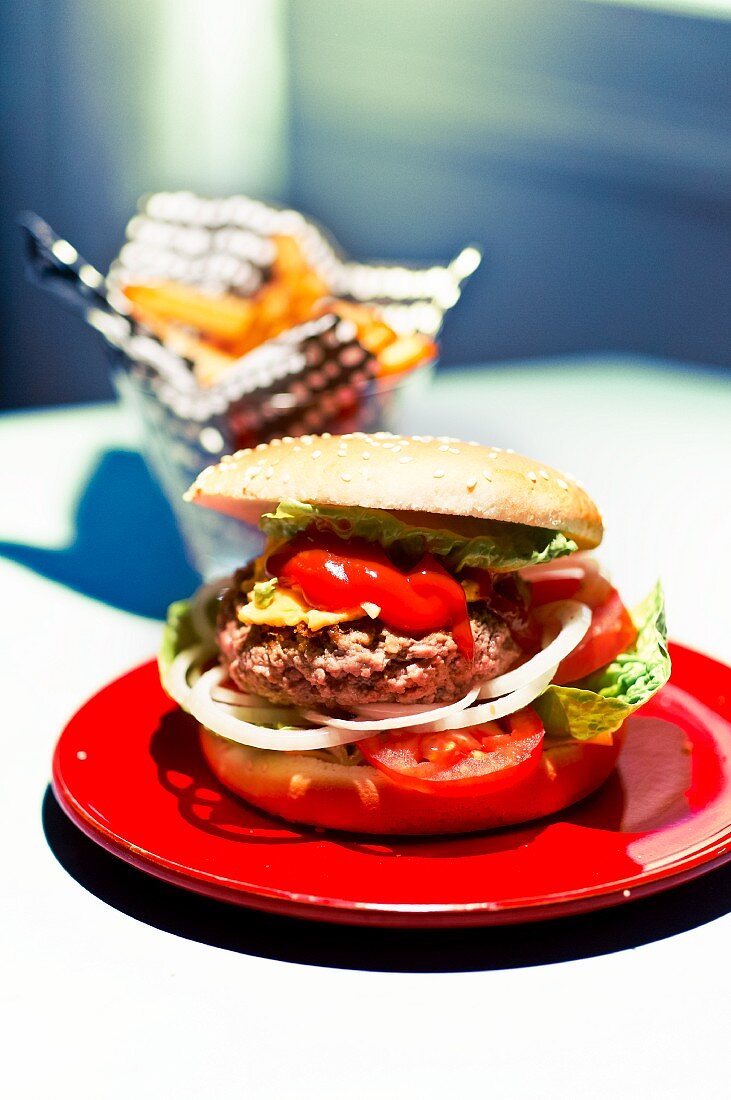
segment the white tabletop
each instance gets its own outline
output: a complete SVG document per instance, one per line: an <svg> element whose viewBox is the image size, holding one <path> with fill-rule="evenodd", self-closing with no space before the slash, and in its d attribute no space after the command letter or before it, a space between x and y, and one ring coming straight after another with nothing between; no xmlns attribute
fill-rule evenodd
<svg viewBox="0 0 731 1100"><path fill-rule="evenodd" d="M87 488L104 455L135 447L136 429L113 405L6 416L0 420L0 467L3 471L0 560L3 612L4 794L0 804L4 845L2 1001L7 1009L0 1075L7 1096L142 1097L562 1097L727 1096L731 875L728 868L657 897L589 916L516 928L427 933L358 930L277 919L196 898L134 873L76 833L47 796L42 814L53 744L67 718L95 689L155 651L160 623L128 610L152 607L149 595L135 599L133 562L144 568L143 532L135 531L134 501L117 533L112 511L102 548L110 566L100 581L84 565L96 547L78 542L73 524L120 487L112 477ZM636 360L583 359L450 372L406 410L400 426L413 431L457 435L511 447L578 474L604 508L608 531L603 555L628 599L639 597L659 573L665 582L672 635L731 663L729 563L731 438L731 379L717 372ZM124 610L86 595L103 593L118 565ZM141 471L132 455L111 471ZM118 538L120 558L109 552Z"/></svg>

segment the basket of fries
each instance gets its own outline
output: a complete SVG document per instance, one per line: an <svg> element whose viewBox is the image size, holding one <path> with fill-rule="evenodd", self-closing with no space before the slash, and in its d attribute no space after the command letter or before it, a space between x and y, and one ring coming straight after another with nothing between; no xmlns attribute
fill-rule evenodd
<svg viewBox="0 0 731 1100"><path fill-rule="evenodd" d="M24 217L31 277L78 308L103 337L110 351L115 388L142 423L145 455L173 507L193 564L205 575L220 573L242 557L242 538L255 551L259 533L243 530L234 520L181 505L182 493L203 467L225 455L282 436L321 432L372 431L394 427L402 404L426 381L438 355L437 339L446 311L458 301L463 283L481 261L480 251L470 245L447 265L423 267L348 261L326 232L299 213L242 196L214 199L181 192L152 194L144 199L127 227L126 242L105 278L34 214Z"/></svg>

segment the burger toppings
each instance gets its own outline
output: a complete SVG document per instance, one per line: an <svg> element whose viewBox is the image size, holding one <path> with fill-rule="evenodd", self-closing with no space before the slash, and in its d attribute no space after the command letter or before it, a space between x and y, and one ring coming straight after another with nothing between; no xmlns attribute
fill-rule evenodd
<svg viewBox="0 0 731 1100"><path fill-rule="evenodd" d="M564 557L577 550L577 543L558 531L516 523L414 512L406 513L359 507L340 507L286 500L278 504L276 510L261 517L260 526L273 542L289 541L302 531L331 532L343 541L362 538L386 548L395 547L414 558L428 552L439 557L456 573L470 568L497 573L511 573L522 568Z"/></svg>
<svg viewBox="0 0 731 1100"><path fill-rule="evenodd" d="M590 629L592 610L574 601L545 604L538 610L547 634L545 648L514 670L487 677L481 687L473 688L453 702L439 706L409 703L365 702L346 704L356 718L348 719L327 711L333 697L321 686L317 696L322 711L273 705L258 693L248 693L225 687L229 671L218 665L205 671L217 654L209 585L197 600L171 608L160 660L163 683L170 694L210 729L237 743L285 751L307 751L369 741L374 736L405 736L397 731L415 730L420 736L468 729L504 719L530 705L536 710L552 743L561 740L592 740L605 744L624 719L662 686L669 674L662 595L658 586L632 616L638 639L595 674L565 687L553 682L558 665ZM292 702L292 681L286 679L285 662L274 661L274 667L281 666L284 688L279 700ZM588 579L597 568L589 558L578 564ZM225 660L230 654L225 636L220 638ZM376 698L384 699L383 681L379 683ZM331 682L326 671L321 684ZM334 630L352 629L349 623ZM476 653L480 647L476 630ZM429 660L426 667L440 664Z"/></svg>
<svg viewBox="0 0 731 1100"><path fill-rule="evenodd" d="M382 622L400 634L421 635L448 627L463 658L471 662L474 655L474 641L471 632L464 589L431 554L424 554L412 568L400 569L388 557L383 547L360 538L350 539L346 544L335 535L303 532L269 558L267 566L285 585L299 589L311 606L338 613L354 606L374 605Z"/></svg>
<svg viewBox="0 0 731 1100"><path fill-rule="evenodd" d="M465 659L448 627L417 636L400 632L363 614L357 620L313 630L302 623L294 627L253 626L243 621L248 606L245 595L233 588L223 597L216 639L229 676L240 690L258 695L275 702L320 709L331 709L372 704L400 706L446 703L465 694L471 688L510 669L522 655L506 624L482 604L470 604L470 628L475 652L471 662Z"/></svg>
<svg viewBox="0 0 731 1100"><path fill-rule="evenodd" d="M500 722L489 722L465 730L443 733L376 736L359 742L359 748L366 760L394 779L399 785L429 793L449 794L459 796L466 794L491 794L526 778L538 767L544 739L544 729L540 717L528 707L509 716Z"/></svg>
<svg viewBox="0 0 731 1100"><path fill-rule="evenodd" d="M270 544L262 557L217 586L216 605L209 585L189 604L172 608L160 662L164 688L211 732L240 745L286 752L316 752L324 759L371 764L398 786L425 793L485 796L534 777L544 750L578 753L577 740L607 746L628 715L662 687L669 675L662 593L658 586L632 616L593 560L577 548L597 546L602 534L601 517L580 486L514 455L453 441L358 434L338 440L323 436L309 464L296 457L312 437L266 445L259 461L245 451L201 475L189 498L245 518L258 514ZM274 509L268 494L278 480L329 504L284 500ZM446 501L433 486L436 447L440 472L443 453L456 456L438 488L458 515L434 513ZM374 485L373 467L387 479L391 462L404 464L409 485ZM358 449L362 452L363 486L353 497L352 474L339 465ZM421 511L386 510L383 503L398 503ZM476 490L473 469L490 468ZM427 482L413 476L419 466L433 475Z"/></svg>

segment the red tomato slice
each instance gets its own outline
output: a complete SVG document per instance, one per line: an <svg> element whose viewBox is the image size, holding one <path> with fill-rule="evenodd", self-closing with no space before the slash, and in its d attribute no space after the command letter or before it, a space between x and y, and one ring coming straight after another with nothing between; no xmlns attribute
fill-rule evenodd
<svg viewBox="0 0 731 1100"><path fill-rule="evenodd" d="M557 571L555 575L548 573L531 581L531 607L537 607L549 603L561 600L574 598L583 584L583 578L579 576L563 575Z"/></svg>
<svg viewBox="0 0 731 1100"><path fill-rule="evenodd" d="M617 591L609 586L609 596L592 608L592 622L586 635L575 649L560 663L553 681L557 684L569 684L581 679L609 663L636 640L637 630ZM576 598L582 599L580 592Z"/></svg>
<svg viewBox="0 0 731 1100"><path fill-rule="evenodd" d="M529 777L538 767L541 755L544 732L540 717L530 708L525 708L503 720L502 727L496 723L488 723L467 729L428 734L411 731L384 733L357 743L367 761L402 787L430 793L460 797L482 796L504 789Z"/></svg>

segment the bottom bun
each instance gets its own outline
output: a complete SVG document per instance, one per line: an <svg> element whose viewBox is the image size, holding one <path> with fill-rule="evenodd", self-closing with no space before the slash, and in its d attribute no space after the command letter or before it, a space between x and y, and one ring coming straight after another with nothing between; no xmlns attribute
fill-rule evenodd
<svg viewBox="0 0 731 1100"><path fill-rule="evenodd" d="M371 834L441 834L470 832L521 823L550 815L580 800L596 790L613 771L621 743L621 732L615 733L613 746L570 742L544 750L537 770L526 780L487 798L474 796L460 799L401 788L371 765L341 765L297 753L262 750L236 744L200 728L201 745L208 764L219 780L229 789L259 809L291 822L330 829Z"/></svg>

